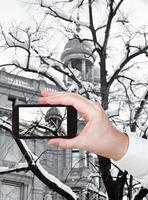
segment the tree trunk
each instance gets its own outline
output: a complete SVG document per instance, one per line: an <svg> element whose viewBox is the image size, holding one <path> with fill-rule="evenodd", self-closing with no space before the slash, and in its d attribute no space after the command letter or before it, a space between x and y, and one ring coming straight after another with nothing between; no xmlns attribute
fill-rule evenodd
<svg viewBox="0 0 148 200"><path fill-rule="evenodd" d="M100 166L100 169L102 177L105 187L106 188L109 200L121 200L123 196L123 191L124 185L126 181L126 174L122 173L121 178L116 180L114 180L110 172L111 170L111 163L110 159L109 159L102 157L99 156L98 158ZM109 87L107 84L107 74L105 60L106 59L102 59L100 62L100 74L101 92L101 103L104 110L107 110L109 102L108 103L109 93ZM105 58L105 56L103 57Z"/></svg>
<svg viewBox="0 0 148 200"><path fill-rule="evenodd" d="M134 200L143 200L144 197L148 194L148 190L144 188L141 188L141 189L137 195L135 196Z"/></svg>
<svg viewBox="0 0 148 200"><path fill-rule="evenodd" d="M109 88L107 84L107 76L106 78L107 73L105 65L105 61L103 58L100 63L100 79L101 89L100 87L101 93L101 103L104 110L107 110L108 108L108 102L109 92Z"/></svg>
<svg viewBox="0 0 148 200"><path fill-rule="evenodd" d="M120 171L119 174L120 172L119 178L118 176L116 180L113 180L113 178L110 172L111 167L111 163L110 159L109 159L99 156L98 159L99 159L100 169L102 177L105 187L106 188L109 200L122 200L123 196L123 189L126 182L126 178L127 172L124 172L124 173Z"/></svg>

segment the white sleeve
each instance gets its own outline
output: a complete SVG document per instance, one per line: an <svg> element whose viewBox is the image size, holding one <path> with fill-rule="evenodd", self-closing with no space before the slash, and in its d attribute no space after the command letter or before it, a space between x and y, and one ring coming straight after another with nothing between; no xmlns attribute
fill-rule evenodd
<svg viewBox="0 0 148 200"><path fill-rule="evenodd" d="M128 135L129 139L129 144L128 149L126 153L120 160L116 161L116 162L118 165L122 170L125 170L141 183L142 185L148 189L148 140L141 138L137 136L133 133L129 133Z"/></svg>

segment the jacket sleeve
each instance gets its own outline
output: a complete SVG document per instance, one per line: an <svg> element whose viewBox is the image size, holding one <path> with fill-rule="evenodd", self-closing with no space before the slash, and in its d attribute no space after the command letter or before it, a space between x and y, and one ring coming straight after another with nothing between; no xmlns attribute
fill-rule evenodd
<svg viewBox="0 0 148 200"><path fill-rule="evenodd" d="M148 140L141 138L137 136L133 133L129 133L128 135L129 139L129 144L128 149L125 155L119 160L117 162L118 165L121 170L125 170L141 183L142 185L148 189Z"/></svg>

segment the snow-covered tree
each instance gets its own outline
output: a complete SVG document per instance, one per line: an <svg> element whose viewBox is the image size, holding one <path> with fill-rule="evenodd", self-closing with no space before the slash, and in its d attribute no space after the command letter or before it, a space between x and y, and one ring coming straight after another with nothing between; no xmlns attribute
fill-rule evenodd
<svg viewBox="0 0 148 200"><path fill-rule="evenodd" d="M43 18L34 23L29 27L23 24L8 31L1 27L1 48L11 55L8 62L4 63L0 63L2 67L11 68L15 71L19 72L19 70L39 75L44 79L54 83L60 90L78 92L93 100L100 101L102 105L115 125L124 131L132 131L142 137L147 138L147 113L148 109L147 104L148 97L147 80L147 68L146 70L148 52L147 29L147 25L136 26L133 21L132 17L128 16L131 7L127 1L123 0L80 0L72 1L68 0L62 1L55 1L40 0L32 2L34 6L38 7L39 11L43 13ZM76 37L81 43L86 42L90 42L92 54L96 59L95 64L99 69L100 79L95 86L86 81L84 82L77 74L74 70L64 63L60 59L62 49L67 40ZM112 172L113 165L110 160L102 157L98 157L102 178L107 191L109 200L121 200L123 197L123 192L126 186L128 199L132 199L132 191L134 182L132 178L127 175L127 172L116 171L116 178ZM63 75L68 77L72 80L71 85L67 85L62 81ZM147 193L143 188L137 196L142 193L144 197ZM96 87L97 92L93 92Z"/></svg>

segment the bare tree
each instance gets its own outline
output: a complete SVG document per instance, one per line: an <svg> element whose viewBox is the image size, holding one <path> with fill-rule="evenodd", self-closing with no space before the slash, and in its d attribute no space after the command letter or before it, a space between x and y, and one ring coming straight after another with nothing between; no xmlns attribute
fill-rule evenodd
<svg viewBox="0 0 148 200"><path fill-rule="evenodd" d="M71 91L75 91L63 83L60 79L53 75L53 72L63 74L71 78L76 86L74 88L84 94L87 98L91 98L93 91L88 89L81 79L77 77L73 70L63 63L54 50L50 51L50 46L45 45L45 43L54 45L45 33L45 29L50 35L53 33L60 37L68 38L74 35L80 42L88 41L92 46L92 52L96 57L96 64L100 69L100 82L97 84L101 87L99 94L93 94L95 100L101 99L101 103L104 109L108 111L110 117L116 125L125 131L133 131L143 137L147 137L147 101L148 97L147 82L146 76L143 80L139 80L137 76L132 73L136 70L146 68L148 52L147 32L145 28L138 30L133 30L132 25L122 10L122 5L126 2L123 0L117 0L99 1L95 0L61 1L55 1L49 2L44 0L40 0L37 4L45 11L45 17L43 21L36 24L35 29L18 27L8 33L1 28L2 43L1 47L8 50L13 49L13 58L10 62L1 64L1 67L14 67L21 70L39 74L45 77L58 86L60 90ZM112 165L111 160L98 156L102 178L110 200L117 200L122 199L125 185L128 185L128 198L132 198L133 181L132 177L128 180L127 172L118 171L115 179L111 172ZM116 105L117 114L112 114L111 109L112 105ZM50 25L50 19L58 26L58 29ZM21 61L20 54L23 54L25 58ZM146 195L147 191L142 194ZM125 110L127 114L125 115Z"/></svg>
<svg viewBox="0 0 148 200"><path fill-rule="evenodd" d="M28 171L32 171L34 175L35 175L46 185L51 189L55 191L56 191L67 199L71 200L72 199L76 199L76 196L69 187L61 182L55 177L47 172L47 170L43 168L42 164L40 162L40 158L44 152L39 156L35 155L28 147L25 141L17 138L14 136L13 138L16 142L19 148L24 156L26 160L26 162L20 163L17 165L13 167L5 167L1 169L0 170L0 175L16 172L18 173L23 171L23 172L27 173ZM12 133L12 125L7 123L5 120L1 120L0 126L1 128L7 130L11 135Z"/></svg>

